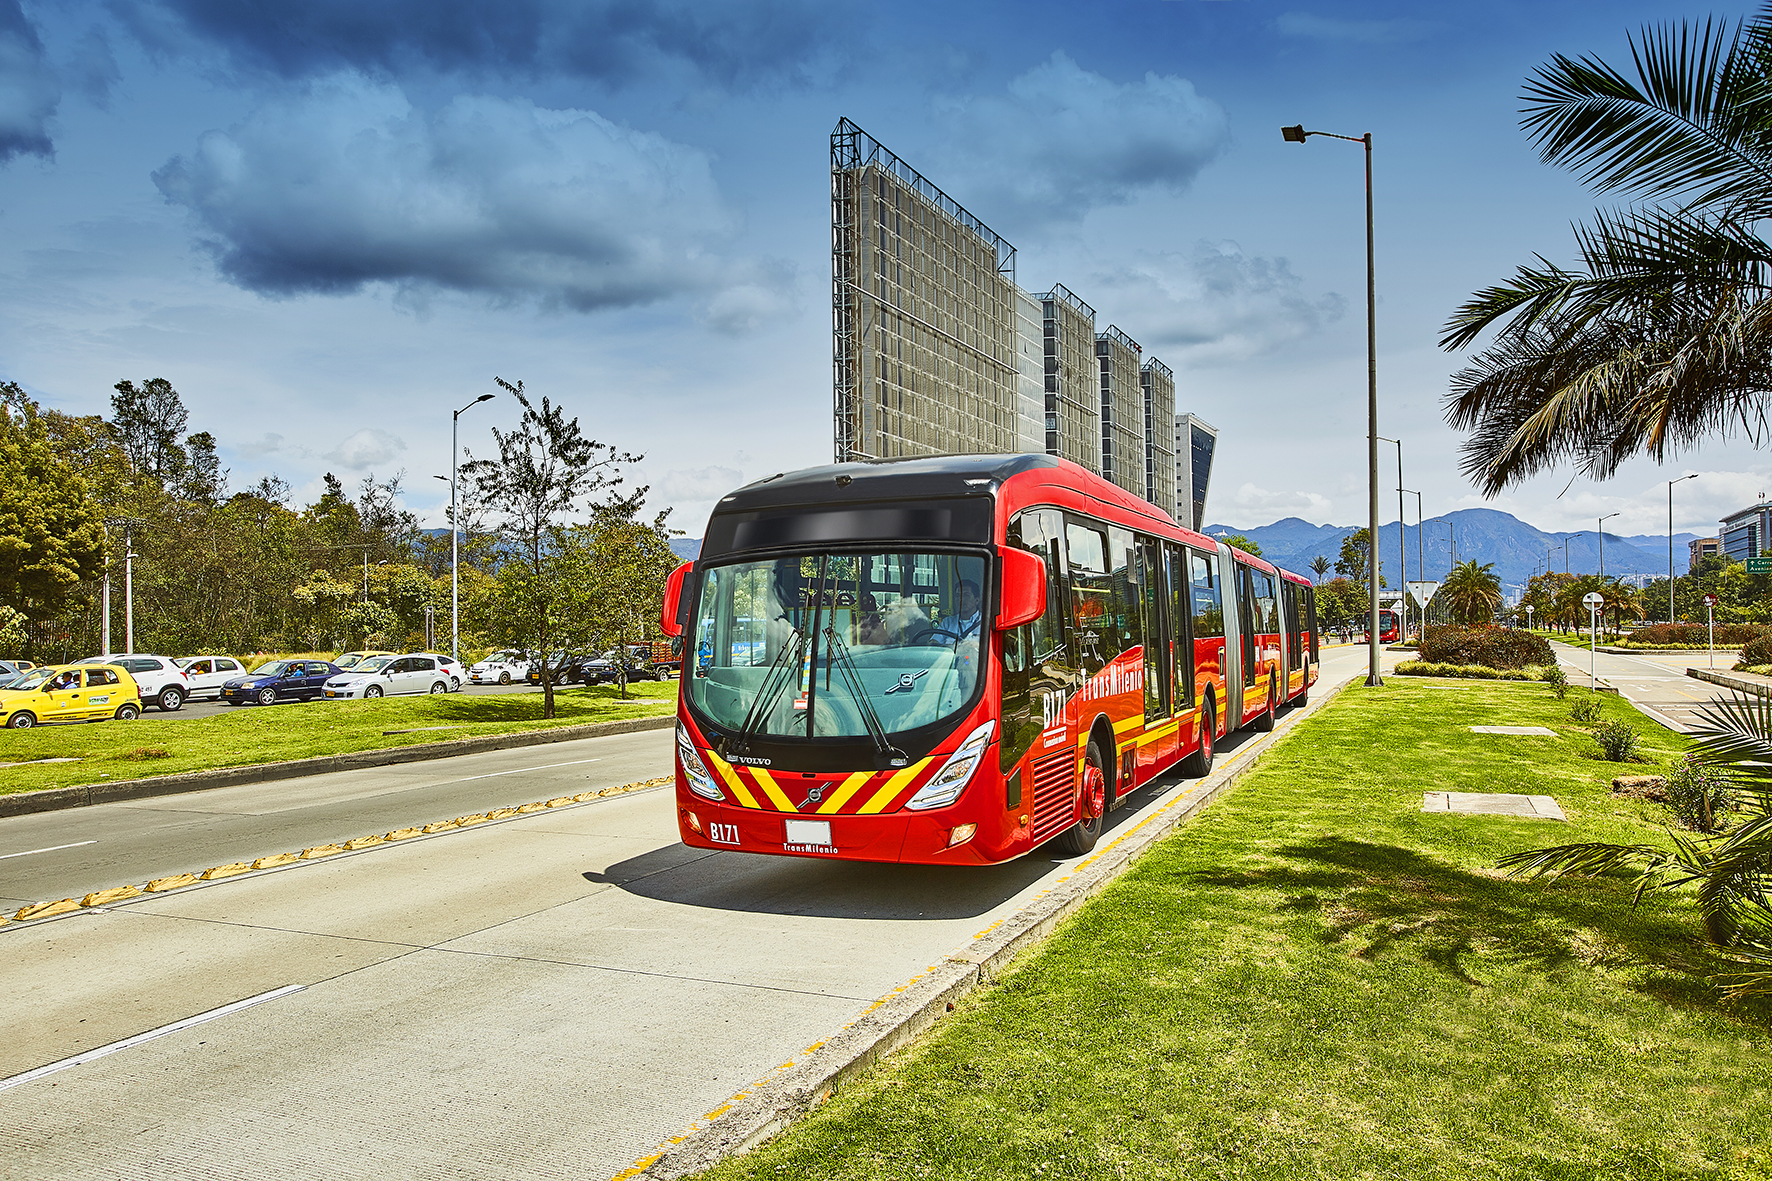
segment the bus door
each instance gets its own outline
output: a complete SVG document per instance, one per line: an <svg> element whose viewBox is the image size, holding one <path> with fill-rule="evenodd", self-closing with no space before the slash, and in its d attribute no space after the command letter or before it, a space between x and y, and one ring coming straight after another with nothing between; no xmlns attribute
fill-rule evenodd
<svg viewBox="0 0 1772 1181"><path fill-rule="evenodd" d="M1221 707L1227 720L1224 727L1226 733L1241 727L1243 721L1244 689L1250 673L1243 659L1242 630L1247 611L1243 604L1240 588L1239 566L1229 546L1221 542L1216 556L1218 567L1223 618L1221 634L1224 638L1221 658L1224 662L1225 689Z"/></svg>
<svg viewBox="0 0 1772 1181"><path fill-rule="evenodd" d="M1284 699L1288 700L1304 686L1303 649L1300 622L1298 586L1286 578L1280 580L1281 599L1282 645L1284 664L1286 670Z"/></svg>
<svg viewBox="0 0 1772 1181"><path fill-rule="evenodd" d="M1189 681L1195 692L1194 700L1204 702L1210 694L1213 704L1215 725L1222 727L1227 711L1226 649L1222 585L1215 555L1190 549L1181 551L1186 555L1189 635L1191 647L1183 660L1193 668Z"/></svg>
<svg viewBox="0 0 1772 1181"><path fill-rule="evenodd" d="M1174 691L1173 627L1169 605L1171 597L1162 541L1141 535L1137 539L1139 601L1143 633L1143 698L1145 735L1138 740L1135 782L1142 784L1175 760L1179 747L1178 728L1167 724L1173 713Z"/></svg>
<svg viewBox="0 0 1772 1181"><path fill-rule="evenodd" d="M1252 567L1237 562L1236 566L1241 662L1243 673L1243 688L1239 720L1265 707L1267 689L1257 643L1257 631L1261 624Z"/></svg>

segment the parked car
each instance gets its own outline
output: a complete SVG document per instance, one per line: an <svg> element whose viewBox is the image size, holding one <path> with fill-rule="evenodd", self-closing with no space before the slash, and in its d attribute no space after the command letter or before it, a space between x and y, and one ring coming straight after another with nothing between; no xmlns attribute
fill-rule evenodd
<svg viewBox="0 0 1772 1181"><path fill-rule="evenodd" d="M344 670L352 670L365 660L376 657L398 655L394 652L385 650L366 650L342 653L331 662L338 668Z"/></svg>
<svg viewBox="0 0 1772 1181"><path fill-rule="evenodd" d="M634 646L622 663L626 671L626 679L630 682L668 679L668 671L659 670L651 661L649 650L641 646ZM583 664L583 672L586 684L617 683L621 677L616 658L621 654L616 650L612 649L602 655Z"/></svg>
<svg viewBox="0 0 1772 1181"><path fill-rule="evenodd" d="M115 665L127 670L138 689L141 704L154 706L164 712L174 712L180 709L190 694L188 682L183 671L172 658L148 654L126 653L91 657L74 663Z"/></svg>
<svg viewBox="0 0 1772 1181"><path fill-rule="evenodd" d="M27 671L11 686L0 691L0 724L8 728L27 729L44 722L81 721L109 719L133 720L141 716L141 693L126 668L116 665L84 663L65 666L40 666Z"/></svg>
<svg viewBox="0 0 1772 1181"><path fill-rule="evenodd" d="M496 683L502 685L527 679L531 661L522 653L511 649L493 654L468 668L468 676L471 683L478 684Z"/></svg>
<svg viewBox="0 0 1772 1181"><path fill-rule="evenodd" d="M584 668L590 659L583 654L555 653L545 659L550 683L564 686L573 683L595 683L586 679L588 675ZM525 679L532 684L540 684L542 662L538 661L531 665Z"/></svg>
<svg viewBox="0 0 1772 1181"><path fill-rule="evenodd" d="M435 654L411 654L370 658L326 681L323 694L328 698L356 698L371 699L389 695L426 693L439 694L451 691L449 674Z"/></svg>
<svg viewBox="0 0 1772 1181"><path fill-rule="evenodd" d="M189 698L194 700L201 696L219 699L221 689L227 680L244 677L246 670L236 658L224 656L195 656L178 658L177 662L182 668L186 676Z"/></svg>
<svg viewBox="0 0 1772 1181"><path fill-rule="evenodd" d="M273 660L244 676L224 682L219 696L223 703L237 705L252 702L262 705L270 705L281 699L311 700L323 695L325 682L343 670L329 661L314 659Z"/></svg>
<svg viewBox="0 0 1772 1181"><path fill-rule="evenodd" d="M459 692L466 675L462 664L453 657L435 652L423 651L406 654L408 655L428 657L436 661L439 669L450 677L450 691Z"/></svg>

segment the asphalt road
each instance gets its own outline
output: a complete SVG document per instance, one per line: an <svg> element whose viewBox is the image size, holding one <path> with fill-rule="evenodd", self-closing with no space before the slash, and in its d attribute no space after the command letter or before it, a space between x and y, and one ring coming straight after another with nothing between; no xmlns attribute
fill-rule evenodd
<svg viewBox="0 0 1772 1181"><path fill-rule="evenodd" d="M1677 730L1688 730L1696 719L1696 711L1713 700L1732 696L1727 690L1685 675L1686 668L1708 668L1709 655L1704 651L1668 654L1616 655L1552 643L1560 662L1570 673L1573 693L1577 684L1585 689L1591 658L1594 675L1602 682L1611 685L1630 701L1649 710ZM1732 649L1717 653L1716 667L1726 672L1736 655Z"/></svg>
<svg viewBox="0 0 1772 1181"><path fill-rule="evenodd" d="M8 1036L0 1041L0 1172L15 1178L136 1178L145 1176L420 1177L608 1177L847 1022L1053 885L1068 864L1045 851L994 869L870 866L686 849L675 837L673 792L665 787L527 815L30 924L0 927L0 987L9 1000ZM599 786L668 772L669 730L0 821L0 893L32 901ZM27 1082L18 1075L256 998L263 1000ZM1364 649L1329 651L1322 688L1359 671ZM1163 795L1157 784L1111 818L1111 833ZM52 853L31 850L82 840L95 843Z"/></svg>

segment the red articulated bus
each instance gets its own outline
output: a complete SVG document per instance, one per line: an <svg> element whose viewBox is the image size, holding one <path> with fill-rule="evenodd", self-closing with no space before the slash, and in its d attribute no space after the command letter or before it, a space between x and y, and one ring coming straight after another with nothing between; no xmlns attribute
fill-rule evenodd
<svg viewBox="0 0 1772 1181"><path fill-rule="evenodd" d="M1398 642L1401 632L1400 616L1398 612L1382 608L1378 611L1380 642L1388 644ZM1362 632L1362 642L1370 642L1369 624L1367 630Z"/></svg>
<svg viewBox="0 0 1772 1181"><path fill-rule="evenodd" d="M984 865L1016 858L1055 838L1072 855L1094 847L1106 812L1180 762L1195 776L1210 770L1215 739L1245 725L1268 730L1281 706L1304 700L1319 671L1314 591L1308 580L1179 526L1158 508L1065 460L1029 454L934 457L833 465L768 477L722 498L710 518L699 558L670 575L661 624L685 651L676 738L676 776L681 838L690 846L852 860Z"/></svg>

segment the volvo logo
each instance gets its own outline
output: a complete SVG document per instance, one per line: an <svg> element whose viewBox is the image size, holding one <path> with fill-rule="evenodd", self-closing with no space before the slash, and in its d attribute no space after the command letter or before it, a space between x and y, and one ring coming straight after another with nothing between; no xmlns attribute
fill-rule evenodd
<svg viewBox="0 0 1772 1181"><path fill-rule="evenodd" d="M819 785L810 789L807 794L805 800L806 803L820 803L824 785Z"/></svg>
<svg viewBox="0 0 1772 1181"><path fill-rule="evenodd" d="M730 761L737 764L767 767L771 765L772 759L746 756L732 756Z"/></svg>

